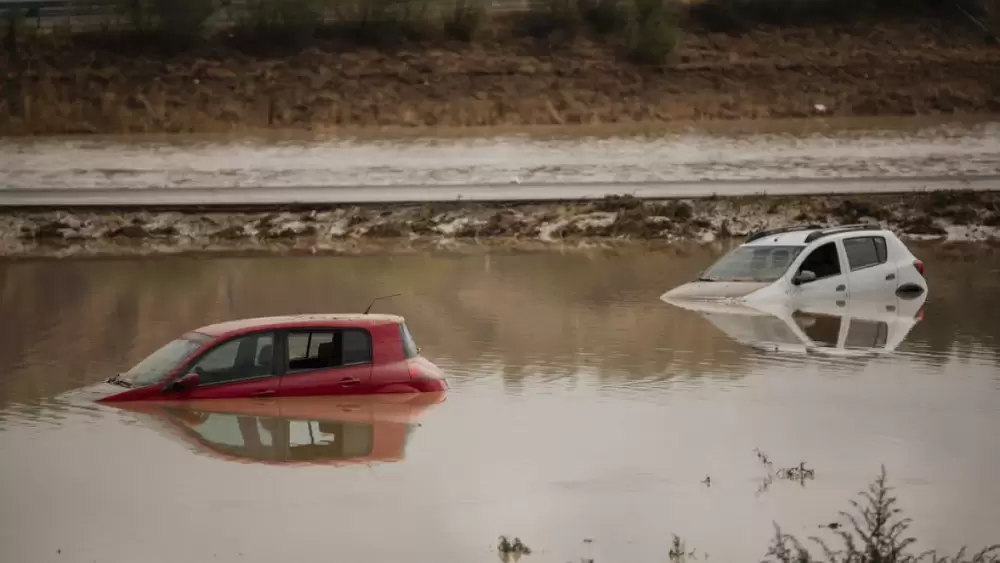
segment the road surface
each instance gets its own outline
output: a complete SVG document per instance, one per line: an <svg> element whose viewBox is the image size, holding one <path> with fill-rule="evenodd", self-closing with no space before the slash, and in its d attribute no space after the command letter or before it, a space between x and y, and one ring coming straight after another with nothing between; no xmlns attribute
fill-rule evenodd
<svg viewBox="0 0 1000 563"><path fill-rule="evenodd" d="M717 196L858 194L899 193L928 190L966 189L987 191L1000 190L1000 174L964 177L854 178L847 179L829 178L803 179L680 181L670 182L561 183L454 185L315 186L248 187L175 187L166 189L88 188L40 188L0 190L0 207L109 207L294 205L472 201L476 202L503 201L519 202L597 199L612 195L629 194L638 198L689 198Z"/></svg>

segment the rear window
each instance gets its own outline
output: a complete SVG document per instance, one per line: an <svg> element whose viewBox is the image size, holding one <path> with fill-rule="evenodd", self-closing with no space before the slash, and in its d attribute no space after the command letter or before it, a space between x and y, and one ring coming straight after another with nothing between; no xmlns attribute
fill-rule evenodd
<svg viewBox="0 0 1000 563"><path fill-rule="evenodd" d="M417 347L407 326L404 322L399 324L400 337L402 344L404 356L407 358L413 358L418 356L419 354Z"/></svg>
<svg viewBox="0 0 1000 563"><path fill-rule="evenodd" d="M843 240L843 242L851 270L855 270L885 263L887 259L886 244L884 237L856 237Z"/></svg>

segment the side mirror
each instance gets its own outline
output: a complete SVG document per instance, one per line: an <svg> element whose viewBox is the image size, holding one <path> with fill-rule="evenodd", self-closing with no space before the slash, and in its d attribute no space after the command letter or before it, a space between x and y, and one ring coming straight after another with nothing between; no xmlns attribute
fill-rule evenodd
<svg viewBox="0 0 1000 563"><path fill-rule="evenodd" d="M199 383L199 373L192 372L184 375L176 380L169 386L167 390L173 392L188 390L196 387Z"/></svg>
<svg viewBox="0 0 1000 563"><path fill-rule="evenodd" d="M796 275L792 279L792 284L797 286L802 284L811 282L817 279L815 272L808 270L802 270Z"/></svg>

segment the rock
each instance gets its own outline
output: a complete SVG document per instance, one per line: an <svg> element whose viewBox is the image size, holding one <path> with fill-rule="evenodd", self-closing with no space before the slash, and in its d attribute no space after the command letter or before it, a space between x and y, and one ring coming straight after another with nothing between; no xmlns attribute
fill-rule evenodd
<svg viewBox="0 0 1000 563"><path fill-rule="evenodd" d="M247 233L243 225L232 225L214 233L213 237L231 240L247 237Z"/></svg>
<svg viewBox="0 0 1000 563"><path fill-rule="evenodd" d="M55 220L50 222L42 223L33 231L32 238L43 239L63 238L64 232L69 226L61 220Z"/></svg>
<svg viewBox="0 0 1000 563"><path fill-rule="evenodd" d="M131 224L113 229L109 231L107 237L112 238L122 237L129 238L143 238L148 236L149 234L144 226L135 224Z"/></svg>

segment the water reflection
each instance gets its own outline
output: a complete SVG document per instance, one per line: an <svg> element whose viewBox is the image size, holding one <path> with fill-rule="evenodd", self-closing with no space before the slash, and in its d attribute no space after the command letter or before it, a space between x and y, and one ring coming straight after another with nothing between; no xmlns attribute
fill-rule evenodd
<svg viewBox="0 0 1000 563"><path fill-rule="evenodd" d="M798 307L783 303L752 305L736 302L662 298L667 302L679 308L697 312L716 328L733 340L757 350L785 354L812 354L828 356L851 357L877 356L894 352L905 339L916 324L922 320L927 293L914 296L898 296L894 291L879 295L842 299L819 299Z"/></svg>
<svg viewBox="0 0 1000 563"><path fill-rule="evenodd" d="M266 400L221 400L192 402L187 404L147 402L123 403L115 407L131 413L143 423L170 439L181 441L197 453L226 461L283 465L344 465L402 461L405 456L406 445L419 417L429 408L445 399L442 393L386 395L365 397L309 397Z"/></svg>

